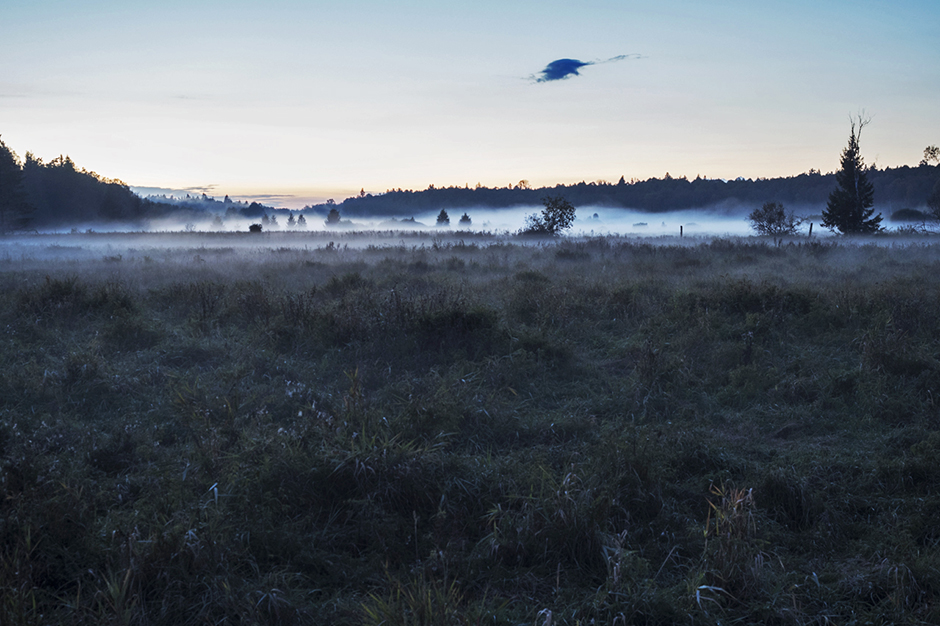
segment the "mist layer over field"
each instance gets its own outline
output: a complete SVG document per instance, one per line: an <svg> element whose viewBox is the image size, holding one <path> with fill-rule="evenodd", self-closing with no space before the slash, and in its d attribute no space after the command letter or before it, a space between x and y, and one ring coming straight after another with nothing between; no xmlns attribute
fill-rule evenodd
<svg viewBox="0 0 940 626"><path fill-rule="evenodd" d="M679 236L681 227L683 235L712 236L745 236L753 232L746 218L748 212L738 207L732 210L709 209L650 213L635 210L588 206L578 208L573 226L566 234L580 236L605 235L620 235L642 237ZM483 207L479 208L447 210L450 224L437 225L438 211L398 217L342 217L340 224L327 225L323 216L306 214L304 227L288 225L289 215L300 216L301 212L273 211L275 221L264 225L264 232L308 232L385 231L481 232L500 235L515 234L526 226L526 217L541 213L541 206L496 209ZM114 232L146 231L151 232L247 232L251 224L261 224L261 218L224 218L207 215L202 219L189 218L185 220L172 217L148 221L143 224L100 224L92 223L71 227L58 233L95 231ZM461 224L460 219L465 213L471 220L471 224Z"/></svg>
<svg viewBox="0 0 940 626"><path fill-rule="evenodd" d="M328 225L321 217L311 216L304 227L288 227L283 214L260 233L249 233L249 225L260 223L259 219L198 220L184 223L176 219L154 220L145 225L89 224L58 232L25 233L0 238L0 258L54 258L78 260L104 256L157 257L175 249L226 248L251 251L275 248L308 249L330 246L353 248L399 246L430 246L454 243L540 245L552 240L519 236L527 217L538 214L542 207L523 207L512 209L480 209L464 211L472 219L469 225L458 223L464 212L450 212L450 224L437 226L438 212L404 218L344 218L339 225ZM573 227L565 232L562 240L573 241L602 237L661 245L695 245L718 238L752 237L753 231L745 215L738 211L691 211L654 213L597 207L578 208ZM813 232L813 238L828 239L833 234L817 226ZM893 245L899 242L898 237L863 240ZM807 222L792 240L797 241L809 234ZM864 242L856 238L850 245Z"/></svg>
<svg viewBox="0 0 940 626"><path fill-rule="evenodd" d="M573 235L617 235L648 236L679 235L681 225L685 233L713 236L745 235L751 232L744 213L703 210L699 211L679 211L656 213L599 207L578 207L576 214L576 219L569 233ZM540 213L542 206L508 209L482 209L466 211L473 221L473 227L495 232L517 232L525 226L527 216ZM417 216L417 220L434 227L437 213ZM456 224L460 214L450 216L452 226Z"/></svg>

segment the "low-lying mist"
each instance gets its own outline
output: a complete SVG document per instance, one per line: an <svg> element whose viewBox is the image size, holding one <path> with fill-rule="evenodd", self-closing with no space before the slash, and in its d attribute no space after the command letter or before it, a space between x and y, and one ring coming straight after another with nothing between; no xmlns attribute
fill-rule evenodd
<svg viewBox="0 0 940 626"><path fill-rule="evenodd" d="M249 227L262 220L207 218L204 222L167 219L141 224L89 224L57 232L21 233L0 238L0 262L55 260L70 262L88 260L157 260L169 257L201 259L209 252L252 253L325 249L364 250L370 248L411 248L471 245L481 247L509 244L524 246L541 246L550 241L544 238L519 236L528 216L540 214L541 205L506 209L483 208L448 211L449 224L437 226L438 210L395 219L384 217L342 219L341 224L328 226L322 216L307 215L305 227L287 226L286 211L264 226L262 232L249 232ZM750 226L745 208L739 207L650 213L632 210L590 206L578 208L573 226L553 241L575 243L601 237L620 243L637 243L661 246L694 246L720 239L751 239L761 241ZM883 246L931 243L930 232L887 232L867 237L840 238L821 226L818 206L794 210L806 218L798 233L788 240L795 242L806 241L813 223L812 240L838 241L849 246L872 244ZM464 213L471 219L470 224L459 223Z"/></svg>
<svg viewBox="0 0 940 626"><path fill-rule="evenodd" d="M322 215L305 215L305 225L288 224L288 215L299 217L301 213L278 210L272 214L273 219L262 225L263 232L304 232L393 231L482 232L495 235L514 235L526 226L526 217L542 213L542 205L507 208L482 207L448 210L449 224L437 225L438 210L405 216L342 217L339 224L328 225ZM592 206L578 207L573 227L565 234L578 236L615 235L646 237L677 236L681 234L701 236L746 236L754 233L747 219L748 209L738 206L651 213L637 210ZM260 218L224 218L208 215L201 220L168 217L148 221L142 224L88 224L52 232L64 233L119 232L248 232L251 224L263 224ZM797 214L819 213L819 207L813 207ZM463 215L470 217L470 224L459 223Z"/></svg>

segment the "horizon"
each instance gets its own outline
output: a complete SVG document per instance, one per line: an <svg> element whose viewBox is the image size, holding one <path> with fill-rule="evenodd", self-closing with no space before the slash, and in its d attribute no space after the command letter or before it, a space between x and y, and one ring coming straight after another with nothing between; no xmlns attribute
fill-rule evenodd
<svg viewBox="0 0 940 626"><path fill-rule="evenodd" d="M213 195L214 190L208 187L177 189L129 186L131 191L143 198L156 198L165 197L169 200L183 201L187 199L200 200L204 193L210 201L221 201L225 196L234 201L248 204L255 202L276 210L296 210L328 206L328 200L334 200L337 206L341 205L345 200L354 199L364 191L366 195L377 196L398 192L421 193L431 188L413 189L398 187L372 192L362 189L358 192L353 191L348 194L319 200L319 198L307 198L276 193L264 193L248 195L235 195L220 193ZM595 184L618 185L619 179L615 181L600 180L592 181L584 180L572 183L550 183L541 187L530 186L524 189L537 191L542 190L555 190L559 184L570 187L582 184L595 185ZM823 172L812 168L806 172L773 178L790 178L810 174L825 176L833 176L835 171ZM704 177L701 179L724 182L753 181L758 179L739 177L729 179ZM661 176L644 179L625 179L625 184L629 185L665 179ZM455 189L476 189L459 185L439 185L431 183L435 190ZM671 179L695 181L685 176L673 176L667 172ZM483 186L479 189L492 190L499 190L508 188L496 186L492 187ZM298 204L303 200L312 199L317 201ZM520 189L513 184L512 189ZM285 200L292 205L284 204Z"/></svg>
<svg viewBox="0 0 940 626"><path fill-rule="evenodd" d="M475 5L354 2L338 6L282 0L265 4L208 2L141 5L99 0L80 7L65 2L35 3L13 0L0 27L6 50L0 57L0 132L9 148L47 160L66 153L80 166L135 188L271 201L288 209L398 188L505 186L527 179L534 188L590 182L673 177L723 179L792 177L811 170L834 171L849 134L849 117L863 112L872 119L860 139L865 162L880 168L917 164L926 146L940 142L934 107L940 96L940 49L933 41L940 22L940 6L926 1L864 4L792 2L783 7L754 7L738 0L708 7L676 0L650 7L603 1L582 8L560 3L479 3Z"/></svg>

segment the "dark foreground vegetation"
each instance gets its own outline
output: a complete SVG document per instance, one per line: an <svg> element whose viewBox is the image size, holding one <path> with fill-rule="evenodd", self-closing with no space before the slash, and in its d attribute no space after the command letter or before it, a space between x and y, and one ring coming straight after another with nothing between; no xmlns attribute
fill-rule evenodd
<svg viewBox="0 0 940 626"><path fill-rule="evenodd" d="M11 254L0 260L0 473L0 624L835 624L940 623L940 425L936 414L940 382L940 246L781 245L721 240L680 247L607 239L532 245L438 241L426 246L237 250L228 246L89 253L82 238L43 250L59 260Z"/></svg>

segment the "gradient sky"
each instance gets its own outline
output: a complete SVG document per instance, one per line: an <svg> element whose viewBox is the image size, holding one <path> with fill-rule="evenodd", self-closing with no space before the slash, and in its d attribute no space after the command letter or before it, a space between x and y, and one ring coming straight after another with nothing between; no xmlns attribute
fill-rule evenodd
<svg viewBox="0 0 940 626"><path fill-rule="evenodd" d="M835 169L849 132L849 117L863 110L873 119L860 138L864 158L880 166L917 165L927 144L940 144L940 6L938 0L850 1L568 1L266 1L0 0L0 136L21 157L28 151L46 160L68 153L78 165L137 187L205 190L212 196L284 196L270 201L282 207L392 188L461 185L503 186L525 179L536 185L657 176L772 177ZM578 72L562 80L544 80L553 61L572 60Z"/></svg>

